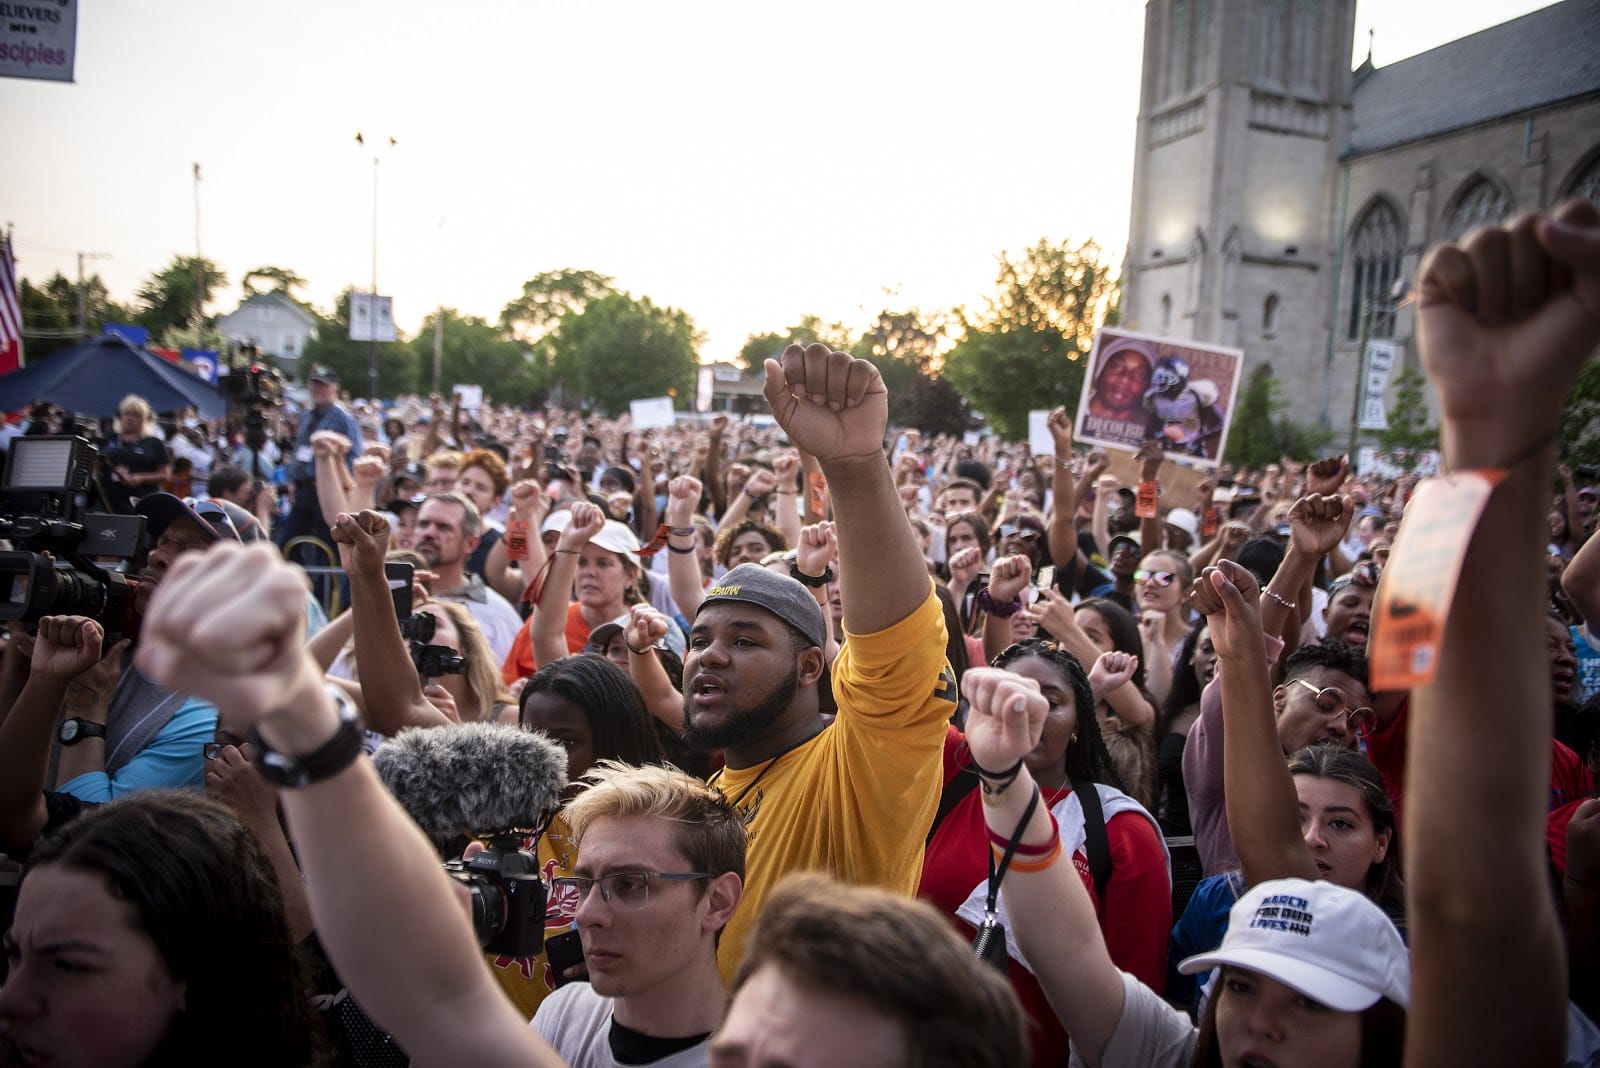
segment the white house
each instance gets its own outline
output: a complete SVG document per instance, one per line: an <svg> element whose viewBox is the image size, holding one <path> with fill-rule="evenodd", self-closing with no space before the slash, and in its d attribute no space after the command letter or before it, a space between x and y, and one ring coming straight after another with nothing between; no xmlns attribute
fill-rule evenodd
<svg viewBox="0 0 1600 1068"><path fill-rule="evenodd" d="M273 357L287 376L293 379L306 343L316 336L315 320L308 312L279 292L251 295L233 312L218 319L217 329L231 341L254 343L262 355Z"/></svg>

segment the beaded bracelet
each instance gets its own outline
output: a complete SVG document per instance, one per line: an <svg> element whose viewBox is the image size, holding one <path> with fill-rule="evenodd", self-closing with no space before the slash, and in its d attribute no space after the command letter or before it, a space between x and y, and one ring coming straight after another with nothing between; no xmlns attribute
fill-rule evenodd
<svg viewBox="0 0 1600 1068"><path fill-rule="evenodd" d="M1274 591L1269 588L1264 587L1262 591L1266 596L1270 597L1279 603L1288 610L1295 610L1297 607L1297 603L1286 599Z"/></svg>
<svg viewBox="0 0 1600 1068"><path fill-rule="evenodd" d="M1001 603L994 600L987 586L978 589L975 599L976 607L987 614L1001 618L1008 618L1019 612L1025 607L1020 594L1009 603Z"/></svg>

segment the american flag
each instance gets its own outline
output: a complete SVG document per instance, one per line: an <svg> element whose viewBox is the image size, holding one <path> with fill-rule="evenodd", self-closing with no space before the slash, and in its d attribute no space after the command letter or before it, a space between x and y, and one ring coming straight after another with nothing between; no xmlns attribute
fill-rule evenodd
<svg viewBox="0 0 1600 1068"><path fill-rule="evenodd" d="M10 235L0 235L0 373L16 369L21 365L22 347L22 324L19 288Z"/></svg>

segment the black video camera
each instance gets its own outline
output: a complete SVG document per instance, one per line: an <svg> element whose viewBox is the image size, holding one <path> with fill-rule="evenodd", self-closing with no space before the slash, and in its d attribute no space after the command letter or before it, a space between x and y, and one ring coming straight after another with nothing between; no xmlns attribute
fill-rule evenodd
<svg viewBox="0 0 1600 1068"><path fill-rule="evenodd" d="M83 437L24 437L13 440L0 489L0 536L9 539L16 548L0 553L0 620L33 623L49 615L82 615L101 623L108 641L136 631L134 597L139 582L100 564L96 558L131 559L138 554L144 537L145 517L88 512L87 507L98 450Z"/></svg>
<svg viewBox="0 0 1600 1068"><path fill-rule="evenodd" d="M537 854L520 848L521 836L513 833L492 836L488 847L470 859L445 862L445 870L454 878L468 887L471 893L473 926L481 947L486 953L514 957L532 957L542 949L547 889L539 874Z"/></svg>
<svg viewBox="0 0 1600 1068"><path fill-rule="evenodd" d="M463 673L465 668L464 659L453 649L448 646L429 644L413 640L410 644L411 656L419 676L425 679L434 679L446 675Z"/></svg>

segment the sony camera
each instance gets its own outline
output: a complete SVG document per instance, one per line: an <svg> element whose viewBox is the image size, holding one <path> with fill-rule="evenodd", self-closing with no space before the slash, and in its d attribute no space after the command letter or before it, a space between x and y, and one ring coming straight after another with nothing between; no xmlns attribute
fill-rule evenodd
<svg viewBox="0 0 1600 1068"><path fill-rule="evenodd" d="M492 836L488 847L470 859L447 861L444 866L451 876L468 887L471 894L473 926L480 945L486 953L514 957L530 957L542 949L547 895L547 887L540 877L537 854L520 848L522 837L516 833Z"/></svg>
<svg viewBox="0 0 1600 1068"><path fill-rule="evenodd" d="M21 437L13 440L0 487L0 536L9 540L14 548L0 552L0 620L33 623L49 615L82 615L100 622L109 641L136 631L134 599L138 581L105 564L106 559L129 560L139 553L144 537L145 517L90 512L87 507L99 451L82 436Z"/></svg>

